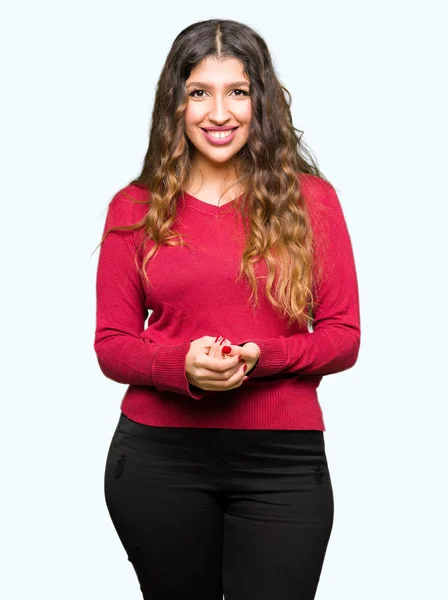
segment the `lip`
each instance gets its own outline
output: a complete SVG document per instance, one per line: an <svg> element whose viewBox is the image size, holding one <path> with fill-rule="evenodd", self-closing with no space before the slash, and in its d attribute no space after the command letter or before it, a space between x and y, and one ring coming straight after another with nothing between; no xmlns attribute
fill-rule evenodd
<svg viewBox="0 0 448 600"><path fill-rule="evenodd" d="M205 137L208 141L214 145L224 145L230 143L234 138L236 134L239 127L227 127L219 128L215 127L211 127L207 130L214 131L228 131L234 129L233 133L224 138L220 139L215 138L211 135L210 135L206 129L202 128L201 129Z"/></svg>
<svg viewBox="0 0 448 600"><path fill-rule="evenodd" d="M211 127L207 127L201 128L207 131L225 131L233 129L239 126L220 126L222 127L214 126L209 126Z"/></svg>

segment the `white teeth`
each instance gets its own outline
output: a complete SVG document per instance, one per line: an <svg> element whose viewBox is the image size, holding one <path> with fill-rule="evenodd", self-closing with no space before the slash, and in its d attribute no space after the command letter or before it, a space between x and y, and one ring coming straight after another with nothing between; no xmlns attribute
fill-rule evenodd
<svg viewBox="0 0 448 600"><path fill-rule="evenodd" d="M233 128L232 130L222 131L208 131L208 134L217 139L222 139L228 137L233 133Z"/></svg>

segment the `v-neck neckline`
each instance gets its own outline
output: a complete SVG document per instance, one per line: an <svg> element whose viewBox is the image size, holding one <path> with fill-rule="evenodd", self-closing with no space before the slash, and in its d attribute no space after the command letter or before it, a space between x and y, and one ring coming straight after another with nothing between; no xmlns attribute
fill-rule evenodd
<svg viewBox="0 0 448 600"><path fill-rule="evenodd" d="M234 208L237 204L242 198L242 194L236 198L227 202L223 205L218 206L218 205L211 204L201 200L193 196L187 192L183 192L182 197L185 205L194 209L208 214L215 215L221 215L226 214L233 211Z"/></svg>

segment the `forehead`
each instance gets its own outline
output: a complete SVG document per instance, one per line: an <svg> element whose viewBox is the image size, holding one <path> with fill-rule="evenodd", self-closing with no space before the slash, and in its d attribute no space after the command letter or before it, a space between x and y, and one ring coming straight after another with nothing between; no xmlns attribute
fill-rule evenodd
<svg viewBox="0 0 448 600"><path fill-rule="evenodd" d="M187 84L191 82L196 81L215 83L222 83L238 81L248 81L248 79L244 74L244 64L239 60L235 58L229 58L217 59L213 57L206 57L192 70L189 77L186 81Z"/></svg>

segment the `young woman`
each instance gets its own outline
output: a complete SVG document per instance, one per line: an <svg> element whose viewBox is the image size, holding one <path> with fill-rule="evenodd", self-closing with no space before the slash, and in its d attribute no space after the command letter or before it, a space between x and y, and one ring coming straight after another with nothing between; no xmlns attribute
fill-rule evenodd
<svg viewBox="0 0 448 600"><path fill-rule="evenodd" d="M311 600L315 595L333 522L333 494L324 441L325 426L316 390L323 376L351 368L357 360L360 343L360 321L357 280L350 237L335 189L323 176L292 125L289 93L278 80L265 42L252 28L234 21L214 19L193 24L176 36L157 85L148 149L140 176L120 190L109 203L97 271L97 322L94 346L102 372L112 380L128 384L107 458L105 473L105 497L110 517L137 576L145 600L222 600L282 600Z"/></svg>

